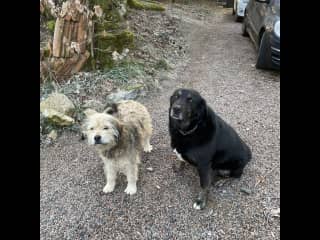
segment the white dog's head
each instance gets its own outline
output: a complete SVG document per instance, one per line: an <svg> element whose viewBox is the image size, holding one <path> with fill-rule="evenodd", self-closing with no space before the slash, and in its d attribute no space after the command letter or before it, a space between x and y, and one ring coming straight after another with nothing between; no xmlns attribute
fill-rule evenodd
<svg viewBox="0 0 320 240"><path fill-rule="evenodd" d="M95 145L100 146L104 148L110 149L115 146L116 146L119 140L120 134L120 124L117 118L116 118L111 115L104 112L103 113L99 113L92 109L88 109L84 111L86 117L83 127L83 132L86 136L88 140L88 145Z"/></svg>

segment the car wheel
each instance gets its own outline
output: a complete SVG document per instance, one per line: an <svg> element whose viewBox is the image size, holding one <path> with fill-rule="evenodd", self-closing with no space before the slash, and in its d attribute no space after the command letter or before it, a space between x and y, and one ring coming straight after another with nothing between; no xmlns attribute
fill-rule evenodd
<svg viewBox="0 0 320 240"><path fill-rule="evenodd" d="M269 35L265 32L264 32L261 39L259 48L257 61L256 66L257 69L268 69L272 68L272 60L271 51L271 47L269 39Z"/></svg>
<svg viewBox="0 0 320 240"><path fill-rule="evenodd" d="M243 18L239 17L236 13L235 16L236 17L234 17L236 22L241 22L241 19Z"/></svg>
<svg viewBox="0 0 320 240"><path fill-rule="evenodd" d="M247 30L247 18L245 14L243 21L242 28L242 35L246 37L250 35L248 33Z"/></svg>

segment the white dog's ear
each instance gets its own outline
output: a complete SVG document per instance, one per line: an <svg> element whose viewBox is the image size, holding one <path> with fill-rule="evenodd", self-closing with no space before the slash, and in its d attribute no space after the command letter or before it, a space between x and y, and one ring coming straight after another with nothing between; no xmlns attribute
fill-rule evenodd
<svg viewBox="0 0 320 240"><path fill-rule="evenodd" d="M112 115L116 114L118 112L117 105L114 103L110 104L109 104L104 111L104 113Z"/></svg>
<svg viewBox="0 0 320 240"><path fill-rule="evenodd" d="M91 109L87 108L89 109L84 110L84 114L88 117L92 115L97 113L95 110Z"/></svg>

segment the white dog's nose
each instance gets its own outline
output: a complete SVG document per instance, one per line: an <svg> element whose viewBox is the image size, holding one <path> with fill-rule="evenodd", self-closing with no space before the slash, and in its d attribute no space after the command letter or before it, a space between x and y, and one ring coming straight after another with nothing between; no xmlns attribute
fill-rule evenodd
<svg viewBox="0 0 320 240"><path fill-rule="evenodd" d="M96 135L94 138L95 141L98 142L101 140L101 136L100 135Z"/></svg>

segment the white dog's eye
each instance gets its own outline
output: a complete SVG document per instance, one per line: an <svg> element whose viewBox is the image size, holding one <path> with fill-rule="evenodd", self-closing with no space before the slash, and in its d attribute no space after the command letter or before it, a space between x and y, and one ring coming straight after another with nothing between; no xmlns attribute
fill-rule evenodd
<svg viewBox="0 0 320 240"><path fill-rule="evenodd" d="M90 130L94 130L93 126L92 128L91 126Z"/></svg>
<svg viewBox="0 0 320 240"><path fill-rule="evenodd" d="M109 128L108 127L104 127L104 130L108 130Z"/></svg>

